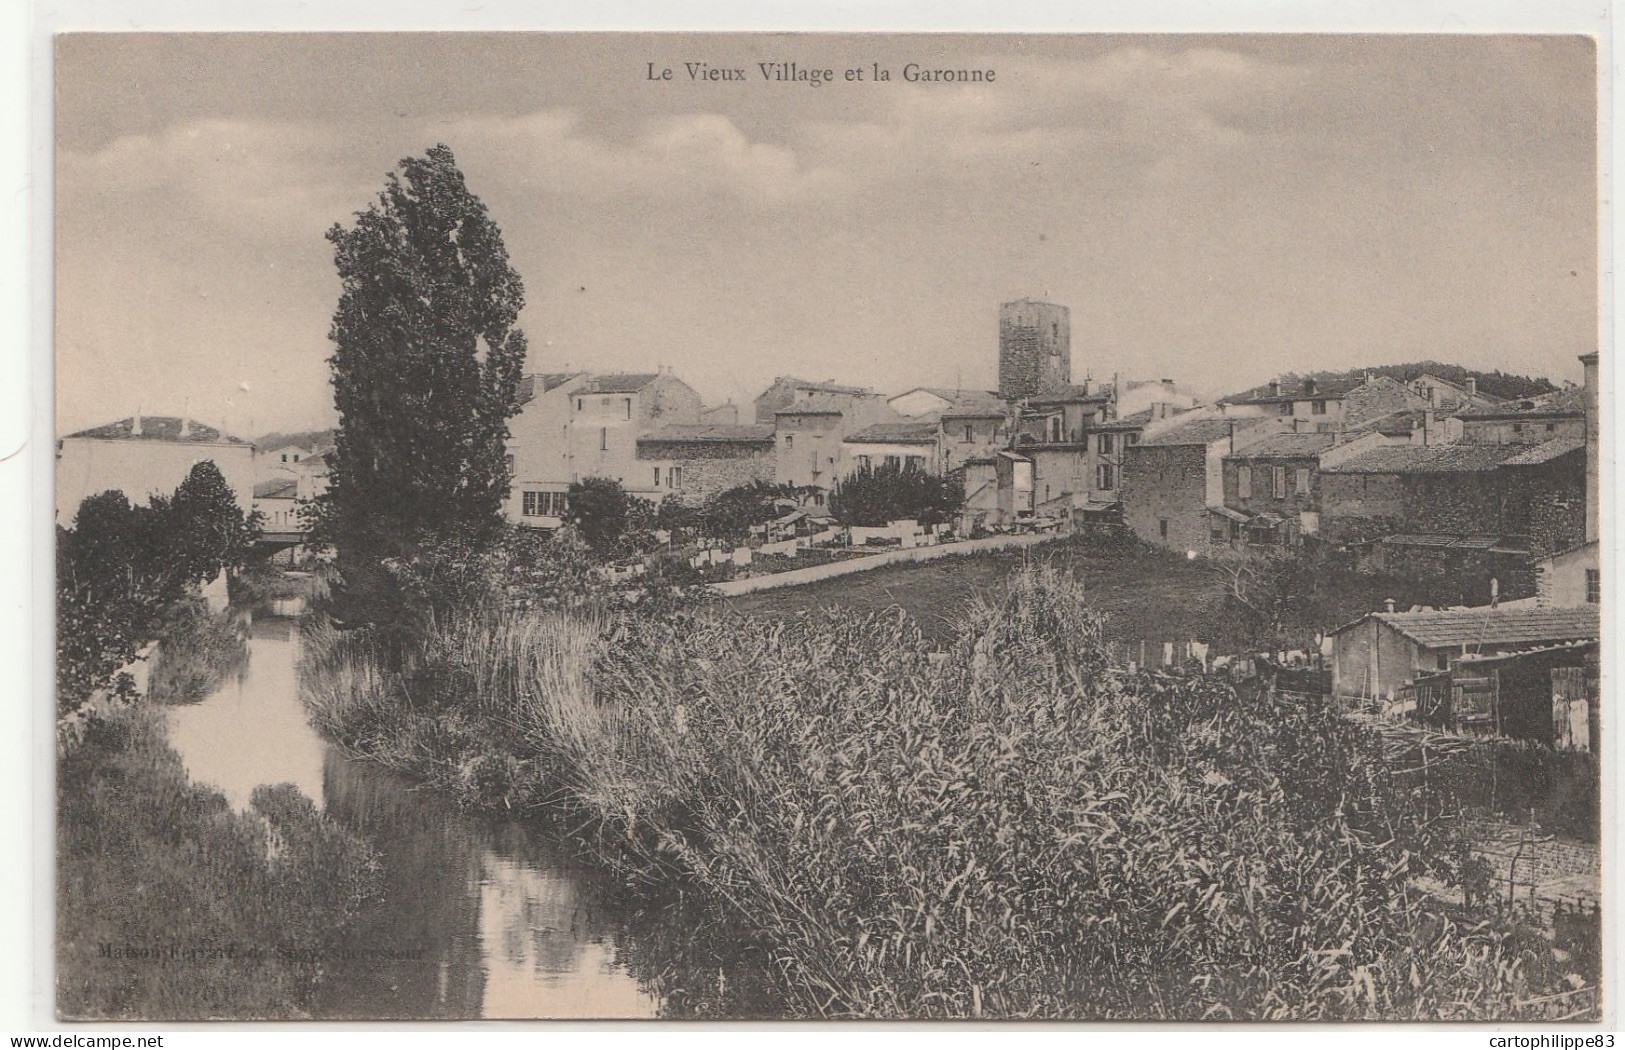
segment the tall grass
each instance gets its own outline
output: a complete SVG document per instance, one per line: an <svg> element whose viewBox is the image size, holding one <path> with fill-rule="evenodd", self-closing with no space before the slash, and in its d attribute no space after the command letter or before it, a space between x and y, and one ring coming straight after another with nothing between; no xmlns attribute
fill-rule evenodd
<svg viewBox="0 0 1625 1050"><path fill-rule="evenodd" d="M477 611L436 625L389 671L363 638L313 630L309 701L322 725L350 747L442 782L473 803L521 808L560 803L590 817L607 854L656 878L675 877L749 924L767 951L784 1011L799 1016L1293 1019L1514 1018L1528 999L1565 990L1566 973L1544 939L1476 905L1483 881L1462 834L1461 801L1396 785L1378 737L1326 708L1237 691L1224 681L1127 674L1107 662L1099 621L1076 579L1051 568L1029 568L973 607L945 652L929 644L906 615L811 615L770 623L719 615L654 621Z"/></svg>
<svg viewBox="0 0 1625 1050"><path fill-rule="evenodd" d="M342 949L341 937L377 882L376 860L366 844L329 823L290 784L255 789L250 813L236 813L220 793L189 783L180 757L165 743L160 712L143 704L91 723L82 744L62 759L58 779L57 1010L63 1018L143 1020L297 1018L310 1016L326 961Z"/></svg>

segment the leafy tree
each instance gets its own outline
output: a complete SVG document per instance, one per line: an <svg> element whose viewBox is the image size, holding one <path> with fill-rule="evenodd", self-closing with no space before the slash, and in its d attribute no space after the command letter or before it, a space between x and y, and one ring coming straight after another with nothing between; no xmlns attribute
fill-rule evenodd
<svg viewBox="0 0 1625 1050"><path fill-rule="evenodd" d="M702 507L700 526L708 534L719 538L738 539L747 535L750 527L770 521L785 513L785 506L796 502L801 491L791 486L758 480L714 494Z"/></svg>
<svg viewBox="0 0 1625 1050"><path fill-rule="evenodd" d="M913 519L928 525L942 524L955 519L964 501L963 478L959 473L944 475L930 474L914 465L883 465L879 467L861 466L836 484L830 498L831 512L845 525L880 526L894 520Z"/></svg>
<svg viewBox="0 0 1625 1050"><path fill-rule="evenodd" d="M437 144L423 157L405 158L378 197L348 229L336 224L329 232L342 289L330 332L332 381L339 417L328 492L320 499L318 539L333 544L349 592L382 586L381 564L454 535L494 536L502 526L501 507L510 483L506 459L507 420L519 410L518 387L527 350L523 334L514 326L524 302L522 282L510 263L499 228L480 199L470 192L449 148ZM362 619L374 619L389 596L377 593L361 603Z"/></svg>
<svg viewBox="0 0 1625 1050"><path fill-rule="evenodd" d="M567 492L568 520L579 532L581 537L594 552L608 555L617 548L628 529L633 509L633 502L617 480L599 477L590 477L571 484Z"/></svg>
<svg viewBox="0 0 1625 1050"><path fill-rule="evenodd" d="M169 526L171 541L180 569L193 582L205 582L218 574L222 568L240 566L251 552L257 528L237 504L235 496L215 463L207 460L196 464L177 490L168 505Z"/></svg>
<svg viewBox="0 0 1625 1050"><path fill-rule="evenodd" d="M133 506L122 492L111 489L82 501L72 528L57 530L57 678L59 706L70 708L110 682L117 669L130 662L144 644L163 633L165 615L198 585L243 562L251 549L253 532L215 464L208 460L195 466L172 497L155 497L145 506Z"/></svg>

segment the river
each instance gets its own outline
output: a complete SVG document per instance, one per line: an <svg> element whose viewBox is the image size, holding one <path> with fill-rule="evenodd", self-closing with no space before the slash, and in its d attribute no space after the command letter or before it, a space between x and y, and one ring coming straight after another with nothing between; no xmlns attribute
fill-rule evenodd
<svg viewBox="0 0 1625 1050"><path fill-rule="evenodd" d="M293 783L337 822L367 839L380 853L384 870L382 898L365 907L339 960L323 982L316 1012L328 1018L645 1018L661 1016L666 1000L630 971L626 956L648 959L650 946L670 939L671 931L657 928L661 920L620 902L612 879L602 870L581 862L567 841L534 825L473 815L371 763L347 757L309 726L298 692L299 631L294 620L261 616L252 623L247 664L199 703L169 709L169 737L193 780L218 789L241 810L258 784Z"/></svg>

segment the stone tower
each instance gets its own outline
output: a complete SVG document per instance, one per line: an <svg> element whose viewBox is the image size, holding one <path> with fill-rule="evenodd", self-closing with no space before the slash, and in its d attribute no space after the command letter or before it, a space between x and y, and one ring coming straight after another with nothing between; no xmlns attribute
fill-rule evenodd
<svg viewBox="0 0 1625 1050"><path fill-rule="evenodd" d="M1070 332L1069 312L1066 307L1028 298L1001 304L999 322L999 395L1008 399L1028 397L1070 383Z"/></svg>

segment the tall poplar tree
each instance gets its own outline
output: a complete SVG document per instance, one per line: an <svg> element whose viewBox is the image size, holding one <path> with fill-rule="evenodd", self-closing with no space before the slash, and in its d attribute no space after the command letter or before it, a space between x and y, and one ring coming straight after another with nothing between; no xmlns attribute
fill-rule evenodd
<svg viewBox="0 0 1625 1050"><path fill-rule="evenodd" d="M501 232L478 197L470 192L449 148L438 144L421 157L403 159L381 193L348 229L336 223L328 233L343 288L330 330L332 382L339 417L328 492L319 506L319 533L336 547L347 584L363 586L381 560L409 556L423 545L454 537L477 540L497 533L510 481L506 460L507 420L519 410L518 390L527 349L523 335L514 325L524 302L522 281L510 264Z"/></svg>

